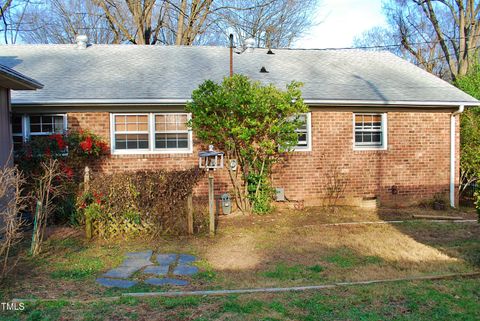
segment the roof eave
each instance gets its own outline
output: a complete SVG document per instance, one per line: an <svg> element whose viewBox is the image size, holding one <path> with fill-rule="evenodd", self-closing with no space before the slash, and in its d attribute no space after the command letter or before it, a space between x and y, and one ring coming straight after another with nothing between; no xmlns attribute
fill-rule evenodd
<svg viewBox="0 0 480 321"><path fill-rule="evenodd" d="M44 85L37 81L11 69L2 66L0 69L0 86L11 89L16 90L32 90L43 89Z"/></svg>
<svg viewBox="0 0 480 321"><path fill-rule="evenodd" d="M311 106L331 106L338 105L351 107L358 106L377 106L413 107L432 107L436 108L443 107L448 108L457 107L462 105L468 107L480 106L480 101L388 101L384 100L380 101L368 100L324 100L308 99L304 99L305 103Z"/></svg>
<svg viewBox="0 0 480 321"><path fill-rule="evenodd" d="M41 101L16 101L12 99L12 106L22 107L23 106L72 106L73 107L107 105L117 106L140 105L184 105L192 100L190 99L81 99ZM441 107L448 108L456 107L463 105L466 107L480 106L480 101L385 101L363 100L333 100L311 99L304 99L305 104L312 106L344 106L348 107L352 106L373 107L384 106L407 107L433 107L437 108Z"/></svg>

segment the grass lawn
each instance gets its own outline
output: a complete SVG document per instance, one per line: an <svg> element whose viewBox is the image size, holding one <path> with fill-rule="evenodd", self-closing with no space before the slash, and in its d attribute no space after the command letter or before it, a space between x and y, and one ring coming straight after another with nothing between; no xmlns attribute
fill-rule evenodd
<svg viewBox="0 0 480 321"><path fill-rule="evenodd" d="M126 290L105 288L96 284L95 279L107 270L120 264L126 252L139 250L152 249L157 253L189 253L197 256L200 273L188 279L192 284L180 289L195 290L296 286L328 284L334 282L394 278L438 274L473 272L480 270L480 225L475 223L440 223L424 221L411 221L399 224L355 225L331 226L324 223L360 221L373 221L410 218L412 214L451 215L475 218L473 211L451 211L441 212L418 208L369 210L344 207L333 213L317 208L309 208L300 211L284 210L265 216L235 217L220 219L217 237L200 236L107 242L98 241L86 242L77 230L58 228L49 239L42 255L34 259L27 257L20 261L15 274L0 286L2 301L7 302L13 298L56 299L52 302L29 305L27 310L17 315L32 320L56 320L56 316L75 315L82 309L86 320L102 319L97 316L118 315L114 320L131 319L148 320L144 311L158 314L159 318L174 319L208 320L213 319L316 320L324 318L373 320L388 319L418 320L438 312L439 319L461 320L455 313L465 316L465 320L478 319L478 307L472 306L479 298L479 280L467 279L430 282L424 281L324 290L316 292L205 298L123 299L110 305L98 300L102 298L116 296L124 292L138 292L180 290L174 287L157 287L141 284ZM61 299L92 300L96 303L72 304ZM139 273L133 277L140 281L145 278Z"/></svg>
<svg viewBox="0 0 480 321"><path fill-rule="evenodd" d="M360 286L294 293L237 295L214 297L133 298L127 297L108 302L102 301L87 303L72 303L60 300L27 304L25 311L4 313L2 320L157 320L271 320L393 320L457 320L470 320L475 321L480 319L480 279L465 279L463 280L403 282L377 285Z"/></svg>

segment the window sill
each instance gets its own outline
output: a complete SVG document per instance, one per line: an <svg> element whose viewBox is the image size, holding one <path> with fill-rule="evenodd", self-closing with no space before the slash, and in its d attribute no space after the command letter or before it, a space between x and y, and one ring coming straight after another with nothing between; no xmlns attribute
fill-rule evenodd
<svg viewBox="0 0 480 321"><path fill-rule="evenodd" d="M116 150L116 151L112 150L111 153L112 156L131 155L131 156L146 155L158 155L179 154L191 154L194 152L190 149L185 149L187 150L174 150L154 151L147 150L127 151L120 151Z"/></svg>
<svg viewBox="0 0 480 321"><path fill-rule="evenodd" d="M352 149L355 151L388 151L388 148L386 147L358 147L356 146Z"/></svg>

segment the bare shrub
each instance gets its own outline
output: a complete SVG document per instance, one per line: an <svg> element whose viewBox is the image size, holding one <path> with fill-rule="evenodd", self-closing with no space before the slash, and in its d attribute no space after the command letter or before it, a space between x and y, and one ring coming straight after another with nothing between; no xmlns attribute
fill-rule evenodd
<svg viewBox="0 0 480 321"><path fill-rule="evenodd" d="M147 224L153 224L155 234L186 234L186 199L192 192L193 188L204 173L197 168L187 170L171 171L145 171L118 173L95 177L90 183L90 190L81 196L78 203L79 208L84 208L83 213L86 218L103 222L103 228L119 231L118 223L128 222L128 226Z"/></svg>
<svg viewBox="0 0 480 321"><path fill-rule="evenodd" d="M332 165L330 169L326 175L327 180L326 189L326 206L331 210L335 211L338 204L339 199L343 197L348 181L346 175L342 172L340 166Z"/></svg>
<svg viewBox="0 0 480 321"><path fill-rule="evenodd" d="M25 182L21 172L15 167L5 167L0 169L0 258L1 262L0 277L1 279L5 278L8 273L14 269L19 257L18 255L12 255L23 236L22 230L23 222L20 216L20 212L25 209L26 204L26 200L22 193L22 189Z"/></svg>
<svg viewBox="0 0 480 321"><path fill-rule="evenodd" d="M32 195L36 202L35 219L35 223L32 240L31 253L34 256L40 253L42 244L44 240L45 231L49 216L54 212L57 205L55 201L58 197L62 195L63 187L62 180L63 182L64 175L60 168L60 164L58 160L54 159L46 159L40 163L41 169L40 174L33 178L35 185Z"/></svg>

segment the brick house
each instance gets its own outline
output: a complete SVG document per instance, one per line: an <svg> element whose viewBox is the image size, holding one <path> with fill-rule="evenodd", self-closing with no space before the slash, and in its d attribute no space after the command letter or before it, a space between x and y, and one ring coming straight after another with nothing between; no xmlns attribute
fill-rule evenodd
<svg viewBox="0 0 480 321"><path fill-rule="evenodd" d="M454 205L459 181L459 115L465 107L479 105L478 101L444 81L387 52L370 52L355 50L297 50L281 49L270 52L263 48L234 55L234 71L265 83L272 83L281 88L293 80L304 82L303 96L311 111L304 115L305 125L298 129L299 143L295 151L276 167L273 179L276 187L284 188L287 199L313 204L321 203L326 193L329 174L337 172L348 181L344 201L354 202L366 197L376 197L386 203L394 201L409 202L433 197L437 193L445 194ZM42 91L13 93L12 100L15 145L35 135L43 135L72 128L88 129L102 136L111 144L111 155L99 164L96 170L106 172L162 168L171 169L197 166L200 145L185 124L189 116L183 111L193 89L206 79L220 81L229 73L229 49L217 47L139 46L117 45L8 45L1 48L0 63L29 73L46 85ZM229 190L226 171L218 171L216 188L218 193ZM204 193L204 186L200 186L196 193ZM392 196L392 185L399 192Z"/></svg>

